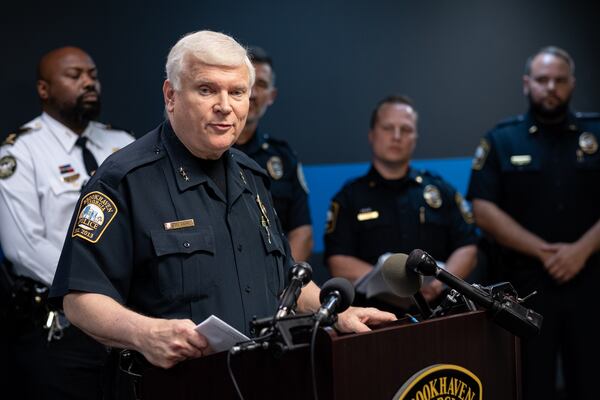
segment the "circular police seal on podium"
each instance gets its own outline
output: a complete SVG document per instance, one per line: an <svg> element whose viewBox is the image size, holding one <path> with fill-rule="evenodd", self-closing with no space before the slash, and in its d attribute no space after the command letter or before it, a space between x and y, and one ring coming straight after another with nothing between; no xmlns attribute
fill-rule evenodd
<svg viewBox="0 0 600 400"><path fill-rule="evenodd" d="M409 378L393 397L393 400L424 400L428 399L461 400L483 400L483 388L480 380L475 374L463 367L451 364L436 364L425 368L419 371Z"/></svg>

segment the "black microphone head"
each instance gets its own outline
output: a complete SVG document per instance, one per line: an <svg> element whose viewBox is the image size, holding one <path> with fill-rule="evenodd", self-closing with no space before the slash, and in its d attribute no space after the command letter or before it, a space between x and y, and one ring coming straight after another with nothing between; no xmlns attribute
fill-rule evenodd
<svg viewBox="0 0 600 400"><path fill-rule="evenodd" d="M385 281L396 295L403 297L408 297L413 295L419 291L423 282L423 277L406 268L408 256L402 253L397 253L388 257L382 266L381 272Z"/></svg>
<svg viewBox="0 0 600 400"><path fill-rule="evenodd" d="M325 282L321 288L319 299L323 304L327 297L331 294L337 291L339 294L339 300L336 309L338 313L347 309L352 303L354 299L355 293L353 285L346 279L339 277L335 277Z"/></svg>
<svg viewBox="0 0 600 400"><path fill-rule="evenodd" d="M438 267L434 258L430 255L424 251L420 249L414 249L409 255L406 264L407 269L418 273L424 275L429 276L433 276L436 272L439 267Z"/></svg>
<svg viewBox="0 0 600 400"><path fill-rule="evenodd" d="M312 267L306 262L299 262L295 264L294 263L293 267L288 270L288 279L290 280L295 277L302 281L303 286L307 284L312 278Z"/></svg>

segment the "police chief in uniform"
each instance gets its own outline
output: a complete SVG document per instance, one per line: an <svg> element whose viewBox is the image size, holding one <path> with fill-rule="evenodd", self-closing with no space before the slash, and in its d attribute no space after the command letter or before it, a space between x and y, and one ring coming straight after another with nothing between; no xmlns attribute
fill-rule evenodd
<svg viewBox="0 0 600 400"><path fill-rule="evenodd" d="M20 304L8 328L13 329L15 337L11 346L11 376L9 384L18 386L19 398L90 398L86 391L101 384L102 368L97 374L98 366L102 366L107 354L104 348L73 327L65 327L69 324L60 313L50 315L45 303L48 288L52 283L70 220L83 186L100 163L111 154L132 142L134 138L128 133L94 121L100 111L100 84L95 63L87 53L76 47L65 47L51 51L42 57L38 66L37 90L42 106L42 114L9 135L0 149L0 240L7 259L12 265L18 300L28 304Z"/></svg>
<svg viewBox="0 0 600 400"><path fill-rule="evenodd" d="M390 96L380 101L372 112L369 135L373 155L371 168L366 175L348 182L333 198L328 215L328 222L325 238L325 259L333 276L341 276L354 281L369 273L380 257L386 253L408 253L416 248L424 249L437 260L444 263L448 271L464 279L474 269L476 262L476 236L469 208L460 194L440 177L427 171L411 168L410 162L417 140L417 114L409 98L402 96ZM433 279L420 290L427 301L435 300L443 290L442 283ZM381 304L375 301L363 299L368 304Z"/></svg>
<svg viewBox="0 0 600 400"><path fill-rule="evenodd" d="M597 301L596 288L600 278L600 156L598 141L600 133L600 115L570 112L569 103L575 86L574 62L567 52L557 47L547 47L540 50L527 60L522 89L529 100L529 111L525 114L502 122L482 138L474 158L468 196L473 202L475 222L499 244L501 251L501 277L513 283L521 296L538 291L526 304L543 315L544 320L540 336L522 342L524 399L555 398L557 354L561 356L568 399L597 398L597 364L600 358L593 321L593 310Z"/></svg>
<svg viewBox="0 0 600 400"><path fill-rule="evenodd" d="M269 173L271 180L270 190L274 201L274 206L290 245L293 258L299 261L308 259L311 254L313 243L311 220L308 202L308 188L305 181L301 164L295 153L285 141L274 138L258 129L258 124L268 108L275 100L277 93L275 85L275 74L271 57L260 47L251 47L248 51L256 73L256 78L250 97L250 106L246 123L236 143L235 147L247 154Z"/></svg>
<svg viewBox="0 0 600 400"><path fill-rule="evenodd" d="M291 257L268 191L268 174L242 152L229 148L235 143L245 123L254 76L254 69L244 49L231 37L211 31L201 31L183 36L168 54L163 92L168 120L127 148L109 158L86 186L74 215L50 295L61 301L70 320L105 345L137 350L152 364L167 368L185 359L200 357L211 351L206 338L195 330L196 324L213 314L239 330L248 333L251 318L272 316L277 308L279 292L284 288ZM345 331L364 331L370 329L364 324L393 320L394 315L377 310L352 307L339 315L338 327ZM298 304L299 311L308 312L319 309L318 286L311 282L302 289Z"/></svg>

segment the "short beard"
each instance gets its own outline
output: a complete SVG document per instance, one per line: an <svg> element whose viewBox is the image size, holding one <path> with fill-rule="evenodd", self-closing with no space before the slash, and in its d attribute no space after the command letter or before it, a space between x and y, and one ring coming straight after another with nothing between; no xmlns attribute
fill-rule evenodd
<svg viewBox="0 0 600 400"><path fill-rule="evenodd" d="M569 111L570 97L560 104L552 109L548 109L540 103L535 103L531 96L532 95L528 95L529 107L531 112L542 121L560 121L566 117Z"/></svg>
<svg viewBox="0 0 600 400"><path fill-rule="evenodd" d="M74 106L74 107L67 109L62 109L60 113L62 117L79 125L84 125L91 121L96 119L100 115L101 107L101 102L99 96L97 101L93 102L84 102L83 95L78 97Z"/></svg>

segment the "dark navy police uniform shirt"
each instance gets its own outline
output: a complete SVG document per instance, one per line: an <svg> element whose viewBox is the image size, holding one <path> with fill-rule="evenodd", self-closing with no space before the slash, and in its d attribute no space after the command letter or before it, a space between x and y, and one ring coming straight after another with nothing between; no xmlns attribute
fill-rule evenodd
<svg viewBox="0 0 600 400"><path fill-rule="evenodd" d="M252 316L265 317L273 314L277 306L277 295L283 289L287 268L290 262L288 244L282 234L267 187L268 179L263 169L242 153L232 148L225 153L227 195L223 194L200 167L198 161L175 136L168 122L159 127L108 159L86 186L78 205L59 264L51 295L59 298L71 291L93 292L109 296L137 312L153 317L168 318L188 318L197 323L214 314L239 330L248 333Z"/></svg>
<svg viewBox="0 0 600 400"><path fill-rule="evenodd" d="M468 194L469 199L483 199L494 203L526 229L551 243L576 241L600 219L600 152L597 147L600 136L600 114L571 114L563 124L556 126L544 126L535 121L529 113L500 123L482 139L475 155ZM552 280L539 261L530 257L505 249L502 262L509 273L508 277L517 284L522 283L529 291L540 283L539 279L545 280L547 284L552 284ZM593 264L596 269L600 268L600 258L598 252L588 260L588 267ZM580 273L574 280L586 279L586 273Z"/></svg>
<svg viewBox="0 0 600 400"><path fill-rule="evenodd" d="M295 153L285 141L275 139L266 134L262 134L257 130L251 140L243 145L234 146L244 152L267 171L271 179L271 190L275 208L280 219L285 234L300 226L312 224L308 202L308 189L304 177L301 164L299 162Z"/></svg>
<svg viewBox="0 0 600 400"><path fill-rule="evenodd" d="M410 169L405 178L398 180L385 180L372 166L368 174L349 182L334 197L329 212L327 230L325 236L325 257L336 255L352 256L374 265L381 255L388 252L395 253L401 252L407 254L415 248L423 249L432 255L436 260L445 261L455 249L466 245L475 244L477 240L470 210L461 195L440 177L426 171Z"/></svg>

